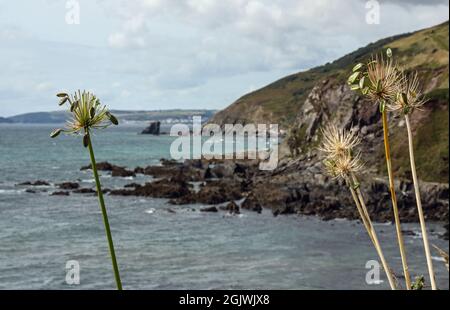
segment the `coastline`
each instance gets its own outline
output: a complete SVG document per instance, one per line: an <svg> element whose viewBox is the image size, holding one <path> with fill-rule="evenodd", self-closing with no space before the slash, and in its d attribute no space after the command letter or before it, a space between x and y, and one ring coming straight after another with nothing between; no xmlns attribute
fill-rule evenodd
<svg viewBox="0 0 450 310"><path fill-rule="evenodd" d="M97 163L97 168L113 177L133 178L137 175L151 176L152 181L143 183L130 182L121 188L104 189L104 193L111 196L128 196L162 198L168 199L170 205L205 204L205 211L215 212L221 210L233 212L243 209L260 212L264 209L270 210L274 216L292 214L316 216L323 220L342 219L354 220L358 219L357 211L351 207L351 195L341 190L339 184L323 176L318 164L311 161L283 161L275 171L258 171L258 160L187 160L179 162L173 160L161 159L160 165L153 165L131 169L106 162ZM447 224L448 232L448 184L423 182L421 186L427 220ZM374 221L381 223L393 222L389 199L386 195L387 180L373 176L369 185L362 184L362 189L368 200L369 211ZM402 222L417 222L413 198L412 185L409 181L398 181L395 188L402 196L399 206ZM73 180L56 184L57 189L49 195L96 194L93 188L80 188L79 184ZM25 186L28 192L33 193L33 188L48 184L49 180L30 180L17 186ZM91 169L89 165L80 168L82 170Z"/></svg>

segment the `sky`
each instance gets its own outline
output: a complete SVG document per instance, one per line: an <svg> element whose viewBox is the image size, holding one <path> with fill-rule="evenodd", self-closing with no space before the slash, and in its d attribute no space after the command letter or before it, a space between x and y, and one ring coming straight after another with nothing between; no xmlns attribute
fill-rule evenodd
<svg viewBox="0 0 450 310"><path fill-rule="evenodd" d="M112 109L151 110L180 108L191 109L223 109L243 95L262 87L280 78L336 59L360 47L384 37L425 28L449 20L448 1L440 0L378 0L148 0L0 0L0 116L10 116L27 112L59 110L55 94L60 91L91 90Z"/></svg>

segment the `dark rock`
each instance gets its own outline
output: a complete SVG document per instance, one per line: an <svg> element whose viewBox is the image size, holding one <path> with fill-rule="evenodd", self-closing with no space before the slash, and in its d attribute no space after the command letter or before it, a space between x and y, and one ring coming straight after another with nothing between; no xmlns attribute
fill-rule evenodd
<svg viewBox="0 0 450 310"><path fill-rule="evenodd" d="M202 208L199 210L202 212L218 212L218 211L217 207L213 206L212 207L208 207Z"/></svg>
<svg viewBox="0 0 450 310"><path fill-rule="evenodd" d="M133 177L135 176L135 172L134 171L130 171L122 167L117 166L113 166L111 175L113 176L111 177Z"/></svg>
<svg viewBox="0 0 450 310"><path fill-rule="evenodd" d="M35 190L31 189L26 189L25 192L28 193L34 194L37 192Z"/></svg>
<svg viewBox="0 0 450 310"><path fill-rule="evenodd" d="M150 122L150 125L144 129L141 133L142 134L146 134L159 135L160 133L160 122L158 121L154 122Z"/></svg>
<svg viewBox="0 0 450 310"><path fill-rule="evenodd" d="M118 189L120 190L112 190L109 195L134 196L142 196L158 198L167 198L172 199L181 197L187 195L191 193L188 184L184 182L175 182L169 179L163 179L148 183L144 185L136 187L132 190Z"/></svg>
<svg viewBox="0 0 450 310"><path fill-rule="evenodd" d="M49 185L51 184L46 181L42 180L38 180L33 182L29 181L17 184L20 186L51 186Z"/></svg>
<svg viewBox="0 0 450 310"><path fill-rule="evenodd" d="M205 170L204 179L209 179L213 178L213 175L210 168L209 167Z"/></svg>
<svg viewBox="0 0 450 310"><path fill-rule="evenodd" d="M445 240L449 240L449 225L448 223L444 225L445 232L444 233L441 237Z"/></svg>
<svg viewBox="0 0 450 310"><path fill-rule="evenodd" d="M110 190L109 194L115 196L137 196L135 190L120 189Z"/></svg>
<svg viewBox="0 0 450 310"><path fill-rule="evenodd" d="M292 206L284 205L277 208L271 208L273 209L272 212L274 216L289 214L293 214L295 213L295 209Z"/></svg>
<svg viewBox="0 0 450 310"><path fill-rule="evenodd" d="M73 193L82 194L96 194L96 191L94 189L90 188L79 188L81 189L74 190Z"/></svg>
<svg viewBox="0 0 450 310"><path fill-rule="evenodd" d="M231 161L228 161L221 164L217 164L213 166L210 170L212 175L216 178L230 178L234 176L235 164L235 163Z"/></svg>
<svg viewBox="0 0 450 310"><path fill-rule="evenodd" d="M52 193L51 196L68 196L71 194L67 191L56 191Z"/></svg>
<svg viewBox="0 0 450 310"><path fill-rule="evenodd" d="M111 175L114 177L126 177L135 176L135 171L130 171L123 167L111 164L107 162L99 162L101 163L97 163L97 170L102 171L111 171ZM81 170L85 170L92 169L92 165L88 165L81 168Z"/></svg>
<svg viewBox="0 0 450 310"><path fill-rule="evenodd" d="M240 214L240 209L238 205L233 201L231 202L225 207L227 211L231 214Z"/></svg>
<svg viewBox="0 0 450 310"><path fill-rule="evenodd" d="M253 211L260 213L262 212L262 207L258 200L252 192L251 194L247 196L241 205L241 208Z"/></svg>
<svg viewBox="0 0 450 310"><path fill-rule="evenodd" d="M80 185L78 183L72 182L64 182L56 185L61 189L65 190L69 190L78 189Z"/></svg>
<svg viewBox="0 0 450 310"><path fill-rule="evenodd" d="M181 164L177 161L173 159L169 159L161 158L160 161L161 165L166 167L173 166L177 166Z"/></svg>
<svg viewBox="0 0 450 310"><path fill-rule="evenodd" d="M196 195L196 202L206 204L218 204L234 200L238 200L242 198L242 194L239 187L239 184L229 181L225 181L210 181L206 182L203 186L201 186L200 190Z"/></svg>
<svg viewBox="0 0 450 310"><path fill-rule="evenodd" d="M144 174L144 171L145 169L141 167L137 167L134 169L134 173L137 174Z"/></svg>
<svg viewBox="0 0 450 310"><path fill-rule="evenodd" d="M100 162L96 164L97 168L97 170L102 171L112 171L114 166L114 165L111 164L107 162ZM86 166L84 166L79 170L87 170L92 169L92 165L90 164Z"/></svg>
<svg viewBox="0 0 450 310"><path fill-rule="evenodd" d="M124 188L136 188L141 186L140 184L136 183L132 183L124 185Z"/></svg>

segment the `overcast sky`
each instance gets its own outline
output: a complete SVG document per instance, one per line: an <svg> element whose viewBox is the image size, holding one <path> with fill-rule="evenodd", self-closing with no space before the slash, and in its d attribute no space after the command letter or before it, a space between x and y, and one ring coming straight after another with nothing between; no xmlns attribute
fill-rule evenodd
<svg viewBox="0 0 450 310"><path fill-rule="evenodd" d="M61 90L89 89L93 91L113 109L142 109L197 108L222 109L247 92L257 89L284 76L325 63L383 37L420 29L448 20L448 1L436 0L430 1L380 0L380 24L367 24L366 15L369 10L366 0L148 0L0 0L0 117L33 111L45 111L58 109L54 94ZM66 23L66 15L72 11L65 6L72 1L78 2L80 7L80 24Z"/></svg>

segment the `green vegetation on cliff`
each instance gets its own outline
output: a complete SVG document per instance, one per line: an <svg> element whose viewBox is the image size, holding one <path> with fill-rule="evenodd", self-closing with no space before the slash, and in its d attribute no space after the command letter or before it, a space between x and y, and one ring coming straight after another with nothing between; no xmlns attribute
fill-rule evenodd
<svg viewBox="0 0 450 310"><path fill-rule="evenodd" d="M422 179L429 181L448 182L448 92L449 22L434 27L407 34L386 38L359 49L331 63L302 72L285 77L261 89L243 96L230 106L216 114L211 121L218 124L233 123L279 123L280 127L296 133L300 149L306 152L313 150L312 146L316 145L320 140L320 133L316 130L327 120L347 125L347 121L372 130L377 122L376 110L362 106L367 103L358 99L357 95L349 95L346 81L354 64L365 61L374 54L379 53L390 47L400 64L406 71L417 70L426 94L430 101L424 108L428 111L421 116L412 116L413 128L419 134L415 139L416 143L418 172ZM399 176L408 177L408 157L406 141L401 123L392 124L393 149L394 167ZM376 154L383 154L381 140L375 131L373 135L368 136L370 147ZM344 113L350 109L350 115ZM291 129L298 126L298 130ZM384 169L380 165L378 170Z"/></svg>

